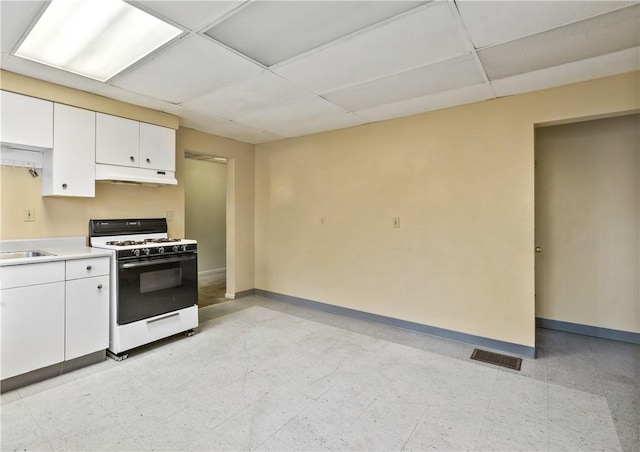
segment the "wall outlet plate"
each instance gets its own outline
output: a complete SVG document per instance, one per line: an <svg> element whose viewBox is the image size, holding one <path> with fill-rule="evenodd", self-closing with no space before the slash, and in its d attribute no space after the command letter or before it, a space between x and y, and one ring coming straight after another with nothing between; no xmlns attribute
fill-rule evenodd
<svg viewBox="0 0 640 452"><path fill-rule="evenodd" d="M35 209L33 208L24 208L23 211L23 221L26 222L34 222L35 220Z"/></svg>
<svg viewBox="0 0 640 452"><path fill-rule="evenodd" d="M166 210L165 212L165 216L168 222L169 221L174 221L174 210Z"/></svg>

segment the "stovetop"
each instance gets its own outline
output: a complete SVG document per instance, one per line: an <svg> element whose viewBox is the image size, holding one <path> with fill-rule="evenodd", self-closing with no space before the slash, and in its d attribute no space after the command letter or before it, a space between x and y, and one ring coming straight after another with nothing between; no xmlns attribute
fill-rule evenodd
<svg viewBox="0 0 640 452"><path fill-rule="evenodd" d="M115 250L118 259L127 258L159 257L163 255L172 255L188 253L196 253L198 244L195 240L172 238L168 237L166 219L140 219L138 220L90 220L90 246L99 248Z"/></svg>
<svg viewBox="0 0 640 452"><path fill-rule="evenodd" d="M134 245L139 245L150 244L148 245L157 244L162 244L178 242L182 242L182 239L172 238L146 238L148 239L134 240L118 240L108 241L103 244L113 246L120 248Z"/></svg>

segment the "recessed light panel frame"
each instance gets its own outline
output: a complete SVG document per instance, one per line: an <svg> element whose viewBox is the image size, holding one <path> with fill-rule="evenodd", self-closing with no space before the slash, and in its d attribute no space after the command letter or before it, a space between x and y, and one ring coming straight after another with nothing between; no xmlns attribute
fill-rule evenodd
<svg viewBox="0 0 640 452"><path fill-rule="evenodd" d="M100 81L105 82L136 62L181 35L184 31L120 0L53 0L39 18L36 23L14 53L16 56Z"/></svg>

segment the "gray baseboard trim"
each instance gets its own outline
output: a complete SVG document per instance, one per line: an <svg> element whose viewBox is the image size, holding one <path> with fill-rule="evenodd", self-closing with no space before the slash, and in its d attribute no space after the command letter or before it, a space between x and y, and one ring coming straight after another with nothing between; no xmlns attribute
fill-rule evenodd
<svg viewBox="0 0 640 452"><path fill-rule="evenodd" d="M217 275L222 274L226 272L226 267L224 268L214 269L199 271L198 274L199 277L205 277Z"/></svg>
<svg viewBox="0 0 640 452"><path fill-rule="evenodd" d="M380 315L310 300L255 288L254 294L308 308L353 318L381 323L390 326L414 332L443 338L490 349L526 358L535 358L535 347L531 347L450 330Z"/></svg>
<svg viewBox="0 0 640 452"><path fill-rule="evenodd" d="M235 299L236 299L253 295L255 294L255 289L249 289L247 290L246 290L238 292L235 293Z"/></svg>
<svg viewBox="0 0 640 452"><path fill-rule="evenodd" d="M106 360L106 351L102 350L67 361L62 362L2 380L0 383L0 392L4 393L18 388L54 377L93 364Z"/></svg>
<svg viewBox="0 0 640 452"><path fill-rule="evenodd" d="M536 317L536 326L542 328L561 331L595 337L640 345L640 333L630 332L606 328L548 319Z"/></svg>

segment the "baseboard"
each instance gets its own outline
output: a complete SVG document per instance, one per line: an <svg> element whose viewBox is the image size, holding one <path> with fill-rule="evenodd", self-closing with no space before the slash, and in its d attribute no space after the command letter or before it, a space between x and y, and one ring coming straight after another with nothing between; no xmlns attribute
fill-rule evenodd
<svg viewBox="0 0 640 452"><path fill-rule="evenodd" d="M376 322L402 329L461 342L476 346L490 349L526 358L535 358L535 347L531 347L484 337L469 334L394 318L324 303L268 291L260 289L254 289L254 294L305 307L343 316Z"/></svg>
<svg viewBox="0 0 640 452"><path fill-rule="evenodd" d="M236 299L245 297L250 296L255 294L255 289L249 289L247 290L246 290L234 293L225 293L225 298L230 299Z"/></svg>
<svg viewBox="0 0 640 452"><path fill-rule="evenodd" d="M606 339L635 344L640 344L640 333L631 332L587 325L536 317L536 326L542 328L567 332L577 334Z"/></svg>
<svg viewBox="0 0 640 452"><path fill-rule="evenodd" d="M226 266L225 268L213 269L211 270L199 271L198 274L199 277L204 277L218 275L226 272Z"/></svg>
<svg viewBox="0 0 640 452"><path fill-rule="evenodd" d="M52 365L2 380L0 384L0 392L4 393L24 386L38 382L93 364L106 360L106 350L101 350L77 358Z"/></svg>

